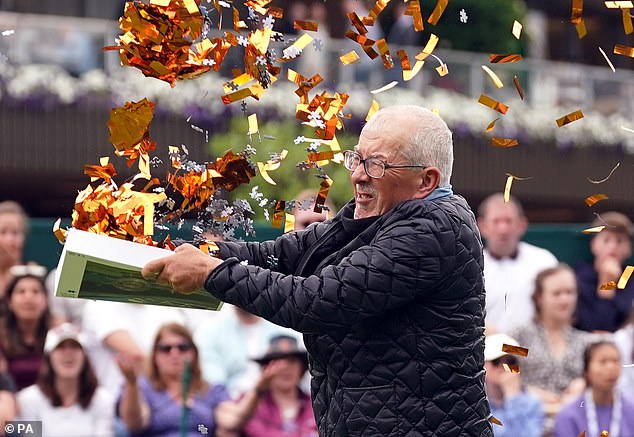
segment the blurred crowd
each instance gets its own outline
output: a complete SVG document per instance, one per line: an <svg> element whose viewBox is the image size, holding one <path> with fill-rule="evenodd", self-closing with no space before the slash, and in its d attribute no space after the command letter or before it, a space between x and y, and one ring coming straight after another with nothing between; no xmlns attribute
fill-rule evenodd
<svg viewBox="0 0 634 437"><path fill-rule="evenodd" d="M309 395L308 358L299 333L275 325L227 304L219 312L55 297L55 272L23 259L22 252L28 229L28 218L19 203L0 201L0 420L42 420L44 437L152 436L318 436ZM631 255L632 222L618 211L601 214L592 225L605 227L590 238L591 263L581 259L571 266L560 263L551 252L521 241L529 225L518 200L494 193L478 207L478 225L486 246L484 267L487 297L485 364L487 392L491 406L496 436L576 436L585 431L592 437L607 429L611 435L634 435L634 373L634 282L630 281L623 289L615 287ZM299 207L295 212L295 223L298 230L328 217ZM297 205L310 204L315 194L304 192L297 196Z"/></svg>

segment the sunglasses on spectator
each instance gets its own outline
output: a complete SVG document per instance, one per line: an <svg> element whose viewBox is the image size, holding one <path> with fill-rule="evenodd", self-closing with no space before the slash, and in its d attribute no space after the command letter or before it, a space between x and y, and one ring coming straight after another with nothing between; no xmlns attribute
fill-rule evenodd
<svg viewBox="0 0 634 437"><path fill-rule="evenodd" d="M504 364L506 364L510 366L514 366L518 364L518 360L515 357L507 355L508 356L503 356L493 360L490 362L495 366L501 366Z"/></svg>
<svg viewBox="0 0 634 437"><path fill-rule="evenodd" d="M193 345L190 343L180 343L176 344L160 344L156 346L156 351L162 353L166 353L166 354L171 352L173 348L176 348L179 352L184 353L189 351L193 349Z"/></svg>

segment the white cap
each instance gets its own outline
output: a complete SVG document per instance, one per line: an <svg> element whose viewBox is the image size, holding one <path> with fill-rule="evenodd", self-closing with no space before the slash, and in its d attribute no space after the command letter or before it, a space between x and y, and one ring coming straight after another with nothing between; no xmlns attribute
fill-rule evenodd
<svg viewBox="0 0 634 437"><path fill-rule="evenodd" d="M64 323L48 331L44 347L44 353L50 353L63 342L67 340L72 340L79 344L83 349L84 343L84 336L82 335L77 327L70 323Z"/></svg>
<svg viewBox="0 0 634 437"><path fill-rule="evenodd" d="M514 346L519 346L519 342L513 338L505 334L501 333L498 333L487 336L485 340L485 346L484 357L485 361L491 361L501 357L508 354L502 351L503 344L506 344Z"/></svg>

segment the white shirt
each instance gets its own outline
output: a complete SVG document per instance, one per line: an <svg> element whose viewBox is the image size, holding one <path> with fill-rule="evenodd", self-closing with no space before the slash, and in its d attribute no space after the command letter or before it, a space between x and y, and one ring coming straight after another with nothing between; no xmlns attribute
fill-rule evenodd
<svg viewBox="0 0 634 437"><path fill-rule="evenodd" d="M90 406L85 410L78 404L68 407L53 407L37 385L32 385L17 393L17 400L20 411L19 420L28 421L42 421L42 437L114 437L114 398L102 387L98 387L93 396Z"/></svg>
<svg viewBox="0 0 634 437"><path fill-rule="evenodd" d="M163 324L173 322L184 324L186 323L183 313L176 308L151 305L144 305L125 303L101 301L89 301L85 306L82 329L87 337L86 349L100 384L107 389L116 398L124 381L123 377L116 363L113 351L105 345L104 340L113 333L120 330L127 331L144 354L150 355L155 335Z"/></svg>
<svg viewBox="0 0 634 437"><path fill-rule="evenodd" d="M622 365L630 365L634 364L633 354L634 342L634 323L630 323L614 333L613 339L619 349L621 356ZM634 367L622 367L618 384L618 388L625 394L630 396L634 395Z"/></svg>
<svg viewBox="0 0 634 437"><path fill-rule="evenodd" d="M557 265L558 261L552 253L545 249L534 246L524 242L519 242L518 253L515 258L509 258L495 259L485 248L484 253L484 274L486 294L486 323L495 327L498 332L507 332L513 328L531 323L534 313L534 306L531 299L534 289L536 276L539 272Z"/></svg>

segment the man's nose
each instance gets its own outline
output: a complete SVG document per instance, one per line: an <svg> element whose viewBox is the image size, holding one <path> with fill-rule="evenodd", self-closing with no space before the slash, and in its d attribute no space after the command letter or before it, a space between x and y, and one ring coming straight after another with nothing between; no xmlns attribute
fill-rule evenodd
<svg viewBox="0 0 634 437"><path fill-rule="evenodd" d="M369 181L370 177L367 174L364 168L364 164L359 164L355 170L351 172L351 178L352 182L356 184L357 183L363 181Z"/></svg>

